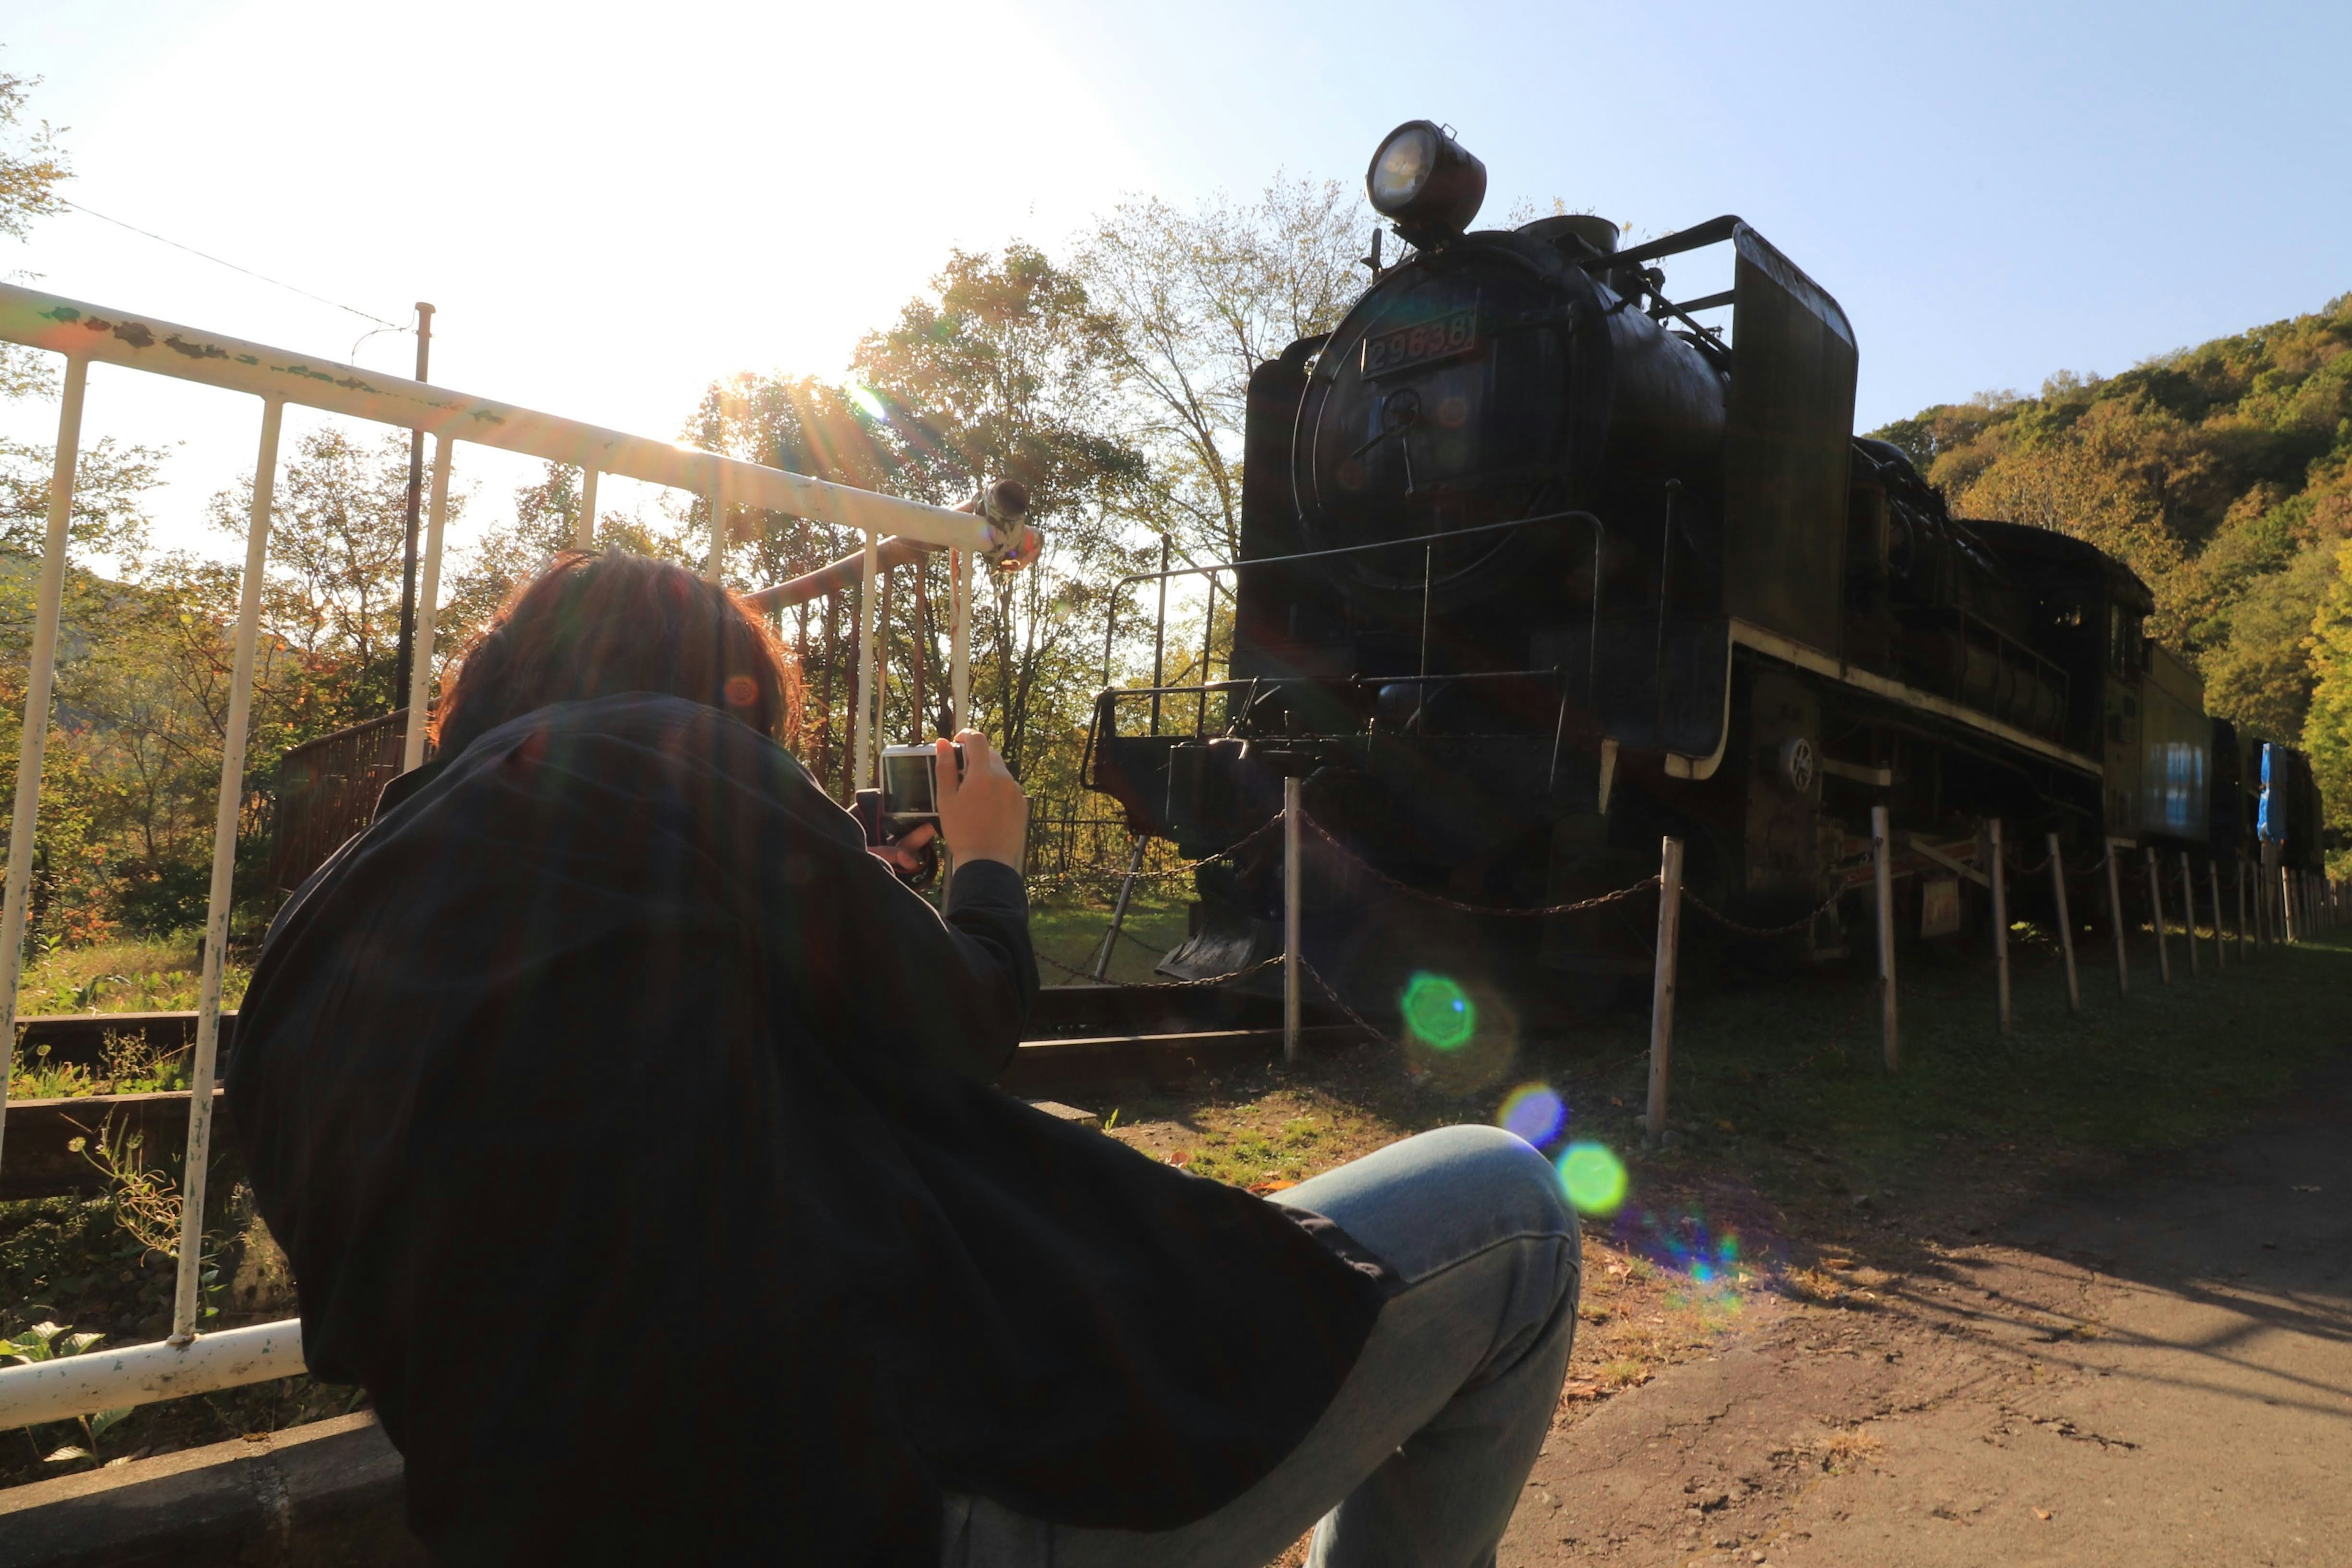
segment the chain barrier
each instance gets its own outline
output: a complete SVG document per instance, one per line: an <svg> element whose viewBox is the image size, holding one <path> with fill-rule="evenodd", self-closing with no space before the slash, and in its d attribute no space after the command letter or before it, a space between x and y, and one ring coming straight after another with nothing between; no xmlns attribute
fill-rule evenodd
<svg viewBox="0 0 2352 1568"><path fill-rule="evenodd" d="M1401 1052L1404 1050L1402 1043L1366 1019L1347 1002L1337 990L1302 953L1298 964L1316 983L1330 999L1356 1026L1391 1048Z"/></svg>
<svg viewBox="0 0 2352 1568"><path fill-rule="evenodd" d="M1251 977L1282 962L1280 954L1258 961L1227 973L1185 980L1148 983L1097 981L1091 972L1069 965L1042 952L1034 955L1040 961L1097 989L1133 992L1194 989L1230 984Z"/></svg>
<svg viewBox="0 0 2352 1568"><path fill-rule="evenodd" d="M1605 907L1657 887L1660 879L1656 873L1625 888L1574 902L1533 908L1515 908L1467 903L1412 887L1372 866L1338 840L1330 831L1309 816L1303 816L1301 823L1345 858L1391 889L1426 903L1452 910L1478 915L1522 918L1546 917L1582 912Z"/></svg>
<svg viewBox="0 0 2352 1568"><path fill-rule="evenodd" d="M1768 928L1751 926L1733 920L1712 908L1686 887L1682 893L1685 902L1716 923L1738 934L1757 939L1770 939L1795 933L1809 927L1823 914L1834 908L1848 889L1842 887L1806 914L1783 925Z"/></svg>
<svg viewBox="0 0 2352 1568"><path fill-rule="evenodd" d="M1278 813L1228 847L1196 859L1168 868L1130 872L1123 870L1079 870L1028 879L1032 893L1051 890L1083 881L1104 882L1144 881L1188 876L1201 868L1234 857L1281 825L1283 814Z"/></svg>

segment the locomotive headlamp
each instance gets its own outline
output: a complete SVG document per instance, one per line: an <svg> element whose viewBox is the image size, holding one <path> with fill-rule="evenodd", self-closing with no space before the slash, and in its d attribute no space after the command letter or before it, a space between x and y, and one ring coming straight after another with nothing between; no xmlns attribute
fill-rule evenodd
<svg viewBox="0 0 2352 1568"><path fill-rule="evenodd" d="M1444 127L1426 120L1410 121L1397 128L1381 143L1367 173L1367 192L1374 209L1395 221L1407 239L1414 241L1461 233L1476 215L1486 192L1486 175L1483 163L1463 148Z"/></svg>

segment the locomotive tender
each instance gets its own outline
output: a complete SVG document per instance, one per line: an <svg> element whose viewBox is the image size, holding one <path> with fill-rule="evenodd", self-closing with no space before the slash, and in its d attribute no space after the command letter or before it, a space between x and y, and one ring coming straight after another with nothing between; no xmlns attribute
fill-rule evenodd
<svg viewBox="0 0 2352 1568"><path fill-rule="evenodd" d="M2270 784L2268 864L2317 865L2317 801L2304 758L2206 716L2194 670L2143 634L2152 596L2132 571L2083 541L2031 526L1956 518L1898 448L1853 434L1856 336L1836 300L1742 219L1727 216L1623 251L1611 222L1579 215L1470 233L1486 173L1444 127L1413 121L1384 140L1367 175L1370 198L1412 250L1383 269L1331 332L1300 340L1251 377L1229 679L1201 688L1105 690L1096 710L1088 782L1116 796L1136 832L1171 838L1188 859L1242 846L1198 872L1192 936L1160 965L1181 978L1223 974L1280 951L1280 845L1253 832L1279 809L1283 777L1302 776L1306 811L1345 853L1318 855L1304 885L1308 963L1352 1002L1391 1001L1408 971L1435 968L1519 1008L1604 1000L1615 975L1649 970L1647 902L1528 920L1464 910L1547 908L1625 886L1655 870L1662 834L1686 840L1685 887L1712 908L1758 928L1802 922L1785 941L1814 957L1840 952L1847 921L1865 917L1871 807L1887 807L1896 852L1898 923L1915 940L1959 930L1991 818L2035 859L2053 830L2072 868L2092 868L2106 844L2224 858L2253 854L2261 785ZM1700 299L1670 299L1661 261L1727 249L1732 288Z"/></svg>

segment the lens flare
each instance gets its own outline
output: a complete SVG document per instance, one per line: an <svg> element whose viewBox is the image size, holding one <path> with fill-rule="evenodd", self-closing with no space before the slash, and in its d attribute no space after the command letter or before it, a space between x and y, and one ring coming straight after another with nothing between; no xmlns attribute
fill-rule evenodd
<svg viewBox="0 0 2352 1568"><path fill-rule="evenodd" d="M1557 1163L1565 1191L1573 1205L1581 1213L1603 1216L1612 1214L1622 1205L1627 1191L1627 1173L1621 1161L1605 1146L1590 1141L1571 1143Z"/></svg>
<svg viewBox="0 0 2352 1568"><path fill-rule="evenodd" d="M1497 1125L1538 1149L1559 1137L1567 1119L1567 1106L1557 1093L1541 1082L1521 1085L1504 1099L1497 1115Z"/></svg>
<svg viewBox="0 0 2352 1568"><path fill-rule="evenodd" d="M872 418L887 420L888 416L887 406L874 392L860 384L851 383L845 387L846 396Z"/></svg>
<svg viewBox="0 0 2352 1568"><path fill-rule="evenodd" d="M1469 1042L1476 1029L1476 1006L1461 985L1448 977L1423 972L1412 975L1399 1002L1406 1027L1421 1041L1440 1050L1453 1050Z"/></svg>

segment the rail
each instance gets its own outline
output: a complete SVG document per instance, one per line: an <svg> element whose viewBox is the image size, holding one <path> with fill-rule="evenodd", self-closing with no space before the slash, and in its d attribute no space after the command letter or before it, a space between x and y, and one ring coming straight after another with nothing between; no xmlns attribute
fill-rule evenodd
<svg viewBox="0 0 2352 1568"><path fill-rule="evenodd" d="M220 994L259 622L283 411L290 404L434 436L435 449L401 767L417 766L425 748L436 615L455 447L466 441L583 468L579 544L593 548L596 478L608 473L690 492L710 503L706 573L716 583L724 576L730 508L757 508L845 527L863 535L865 647L873 648L874 579L885 533L960 552L966 574L978 558L1015 564L1035 552L1034 533L997 509L954 510L878 494L178 323L11 284L0 284L0 339L64 357L58 426L40 568L0 926L0 1029L11 1059L45 742L52 702L68 539L90 365L98 363L195 383L260 399L259 435L228 693L195 1039L171 1351L188 1357L198 1342L198 1278L219 1034ZM870 662L860 670L856 752L860 779L872 776L879 695ZM956 637L953 679L960 709L968 683L966 637ZM4 1158L8 1072L0 1072L0 1158ZM103 1360L134 1359L144 1352L121 1351Z"/></svg>

